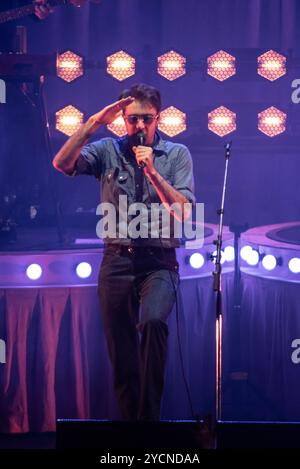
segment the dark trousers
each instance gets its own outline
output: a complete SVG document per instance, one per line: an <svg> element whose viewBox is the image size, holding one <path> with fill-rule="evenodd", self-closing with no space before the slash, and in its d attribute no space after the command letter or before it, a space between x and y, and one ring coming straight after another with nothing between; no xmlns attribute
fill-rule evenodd
<svg viewBox="0 0 300 469"><path fill-rule="evenodd" d="M99 275L99 284L98 289L105 333L110 359L113 367L115 391L123 419L128 420L159 420L161 399L164 381L164 373L167 350L167 341L168 331L167 320L175 301L175 291L179 284L178 265L176 260L175 249L166 249L146 247L124 247L110 245L105 248L104 256Z"/></svg>

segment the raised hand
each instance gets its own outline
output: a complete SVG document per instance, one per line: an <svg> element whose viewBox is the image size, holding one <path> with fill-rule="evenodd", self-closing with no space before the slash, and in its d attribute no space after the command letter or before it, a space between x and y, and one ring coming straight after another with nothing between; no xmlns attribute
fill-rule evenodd
<svg viewBox="0 0 300 469"><path fill-rule="evenodd" d="M128 105L134 101L134 97L126 97L111 104L107 106L97 113L90 117L95 123L100 125L103 124L109 124L113 122L118 116L122 114L123 109Z"/></svg>

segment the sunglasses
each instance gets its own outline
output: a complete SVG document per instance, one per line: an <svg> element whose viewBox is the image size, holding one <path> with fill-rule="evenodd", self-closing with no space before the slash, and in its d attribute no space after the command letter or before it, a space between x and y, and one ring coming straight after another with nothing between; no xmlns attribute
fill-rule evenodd
<svg viewBox="0 0 300 469"><path fill-rule="evenodd" d="M124 116L122 117L130 123L128 124L135 125L141 119L143 120L144 124L152 124L152 122L158 118L158 115L154 116L151 114L145 114L141 115L132 115Z"/></svg>

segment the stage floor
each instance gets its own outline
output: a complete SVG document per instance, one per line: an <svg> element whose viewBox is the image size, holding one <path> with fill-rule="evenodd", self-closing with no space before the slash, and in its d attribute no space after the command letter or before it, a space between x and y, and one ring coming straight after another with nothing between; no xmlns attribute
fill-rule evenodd
<svg viewBox="0 0 300 469"><path fill-rule="evenodd" d="M252 448L281 449L299 449L300 445L299 441L300 427L300 423L292 422L260 422L222 421L217 424L217 449L248 449ZM53 450L57 448L55 432L45 432L43 433L9 434L0 434L0 450L5 449L29 449L33 450L44 449ZM121 432L111 447L116 448L116 441L122 441L123 434ZM130 431L129 427L136 424L125 423ZM98 448L101 449L101 441L100 439ZM111 422L117 426L119 422ZM84 440L84 434L81 438ZM131 449L132 445L127 447ZM147 423L142 424L147 426Z"/></svg>

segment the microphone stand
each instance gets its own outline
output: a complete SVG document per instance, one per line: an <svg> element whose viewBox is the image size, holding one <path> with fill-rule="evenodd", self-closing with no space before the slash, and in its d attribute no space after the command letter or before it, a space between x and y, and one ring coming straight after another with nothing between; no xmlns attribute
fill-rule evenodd
<svg viewBox="0 0 300 469"><path fill-rule="evenodd" d="M217 422L221 420L222 389L222 300L221 275L222 271L221 264L221 254L222 242L223 226L224 208L226 188L227 184L228 166L232 142L225 144L225 169L222 194L221 207L217 212L220 215L218 237L214 242L217 248L217 252L215 258L215 269L213 273L213 288L216 293L216 420Z"/></svg>

